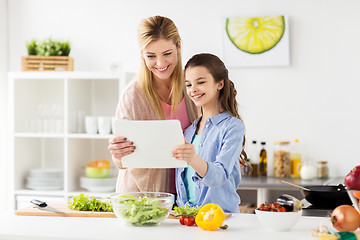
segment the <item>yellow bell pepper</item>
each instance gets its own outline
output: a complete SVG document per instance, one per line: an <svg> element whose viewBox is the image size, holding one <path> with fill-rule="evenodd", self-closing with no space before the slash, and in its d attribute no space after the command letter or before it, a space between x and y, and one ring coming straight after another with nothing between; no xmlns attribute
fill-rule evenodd
<svg viewBox="0 0 360 240"><path fill-rule="evenodd" d="M222 226L223 222L225 219L225 214L221 207L216 204L211 203L204 205L198 212L195 219L196 224L202 229L205 230L213 231Z"/></svg>

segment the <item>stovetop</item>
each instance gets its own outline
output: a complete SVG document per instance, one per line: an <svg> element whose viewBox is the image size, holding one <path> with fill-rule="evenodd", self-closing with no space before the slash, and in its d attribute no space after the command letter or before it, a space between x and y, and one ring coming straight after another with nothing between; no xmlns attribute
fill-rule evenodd
<svg viewBox="0 0 360 240"><path fill-rule="evenodd" d="M311 205L311 204L304 199L300 201L304 204L304 205L302 209L303 211L302 216L307 216L324 217L330 217L331 213L334 210L331 208L323 208Z"/></svg>

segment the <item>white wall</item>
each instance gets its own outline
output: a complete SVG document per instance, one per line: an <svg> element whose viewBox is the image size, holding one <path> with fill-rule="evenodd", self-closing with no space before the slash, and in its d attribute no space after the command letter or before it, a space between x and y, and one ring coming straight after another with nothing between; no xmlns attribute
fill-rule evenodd
<svg viewBox="0 0 360 240"><path fill-rule="evenodd" d="M0 169L2 169L0 176L0 197L0 212L6 209L7 198L2 196L7 196L7 190L8 171L5 170L8 169L7 148L7 108L7 71L8 64L7 32L7 0L0 0L0 134L0 151L1 155L0 160Z"/></svg>
<svg viewBox="0 0 360 240"><path fill-rule="evenodd" d="M144 1L90 0L65 0L61 1L45 0L10 0L9 5L9 43L10 47L9 67L11 71L21 71L21 56L26 55L25 42L33 38L42 39L50 36L60 39L69 39L72 43L72 55L75 59L75 70L83 70L108 71L112 62L122 62L125 70L136 71L139 57L136 39L136 27L141 18L157 14L168 16L173 19L180 31L183 41L183 54L184 62L195 53L209 52L222 56L222 40L223 18L227 16L255 16L284 14L289 17L290 31L291 65L286 67L231 68L230 74L238 89L238 99L247 129L247 140L264 140L271 144L274 140L291 140L298 137L303 144L306 157L311 157L315 160L325 160L329 161L331 175L344 176L351 168L360 163L357 153L359 142L357 135L360 131L358 123L360 119L359 110L360 95L358 95L360 70L358 60L360 51L358 17L360 2L356 0L302 0L224 0L185 0L178 2L163 0Z"/></svg>

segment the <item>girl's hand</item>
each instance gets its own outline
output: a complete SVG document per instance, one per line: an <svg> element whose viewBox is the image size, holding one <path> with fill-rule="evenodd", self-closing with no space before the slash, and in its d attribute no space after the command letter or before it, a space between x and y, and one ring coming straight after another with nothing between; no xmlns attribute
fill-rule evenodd
<svg viewBox="0 0 360 240"><path fill-rule="evenodd" d="M108 141L109 144L108 149L112 155L113 160L115 165L119 168L122 168L121 159L121 158L130 154L133 153L136 148L133 142L132 141L128 141L127 139L128 138L115 136L111 138Z"/></svg>
<svg viewBox="0 0 360 240"><path fill-rule="evenodd" d="M178 160L183 160L187 162L189 164L197 157L194 145L187 142L184 143L186 144L178 145L172 152L172 156L176 158Z"/></svg>

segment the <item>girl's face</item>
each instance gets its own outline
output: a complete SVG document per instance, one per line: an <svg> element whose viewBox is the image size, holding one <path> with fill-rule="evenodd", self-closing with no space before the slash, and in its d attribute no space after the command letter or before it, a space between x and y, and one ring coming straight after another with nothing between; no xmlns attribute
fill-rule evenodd
<svg viewBox="0 0 360 240"><path fill-rule="evenodd" d="M224 79L219 82L215 82L214 78L206 68L202 66L196 66L194 67L190 67L186 69L185 76L185 82L187 93L196 106L206 108L211 108L218 107L219 91L223 87Z"/></svg>
<svg viewBox="0 0 360 240"><path fill-rule="evenodd" d="M148 44L142 51L142 57L144 58L147 68L154 74L154 78L158 80L169 80L177 64L178 60L178 53L180 53L180 45L178 48L171 40L159 39Z"/></svg>

